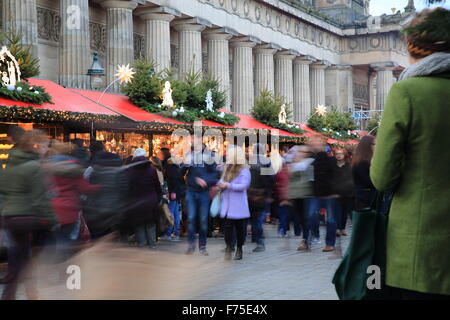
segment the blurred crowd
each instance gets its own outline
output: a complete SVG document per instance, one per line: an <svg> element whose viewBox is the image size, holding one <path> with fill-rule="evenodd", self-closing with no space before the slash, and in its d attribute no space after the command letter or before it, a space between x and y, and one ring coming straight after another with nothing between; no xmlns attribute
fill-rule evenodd
<svg viewBox="0 0 450 320"><path fill-rule="evenodd" d="M336 236L347 236L346 225L352 209L369 205L375 190L369 179L369 165L375 138L366 136L354 152L348 149L332 149L320 140L312 140L305 144L279 150L266 150L266 145L258 144L245 148L228 144L225 154L216 154L200 142L191 146L191 151L179 159L171 155L169 148L161 148L155 156L148 158L144 150L138 147L131 158L122 159L116 154L105 151L102 142L94 141L89 148L84 147L82 141L63 142L47 139L42 131L36 130L25 131L18 127L13 127L9 135L13 144L6 167L0 175L2 239L4 259L7 259L7 272L0 282L6 284L3 294L3 299L14 299L18 284L22 281L33 255L38 254L42 248L52 246L56 263L64 261L96 240L109 234L114 234L117 241L143 248L156 249L158 241L181 241L180 237L187 237L187 254L193 254L197 247L201 255L207 256L207 238L214 235L225 237L225 260L244 258L242 248L250 234L255 247L252 252L265 251L264 223L278 223L279 237L288 237L291 229L291 236L300 238L298 251L309 251L312 245L321 243L319 231L320 220L326 224L326 241L323 252L335 251ZM211 204L215 197L219 198L218 215L212 215ZM30 296L37 295L31 281L27 286Z"/></svg>

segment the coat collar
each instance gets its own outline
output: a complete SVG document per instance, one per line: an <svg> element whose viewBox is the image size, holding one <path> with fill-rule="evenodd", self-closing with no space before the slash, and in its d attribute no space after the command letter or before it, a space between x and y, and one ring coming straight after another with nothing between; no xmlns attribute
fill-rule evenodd
<svg viewBox="0 0 450 320"><path fill-rule="evenodd" d="M427 76L444 77L449 77L450 71L450 53L441 52L437 52L429 56L410 66L404 70L400 76L399 80L403 80L408 78L417 77Z"/></svg>

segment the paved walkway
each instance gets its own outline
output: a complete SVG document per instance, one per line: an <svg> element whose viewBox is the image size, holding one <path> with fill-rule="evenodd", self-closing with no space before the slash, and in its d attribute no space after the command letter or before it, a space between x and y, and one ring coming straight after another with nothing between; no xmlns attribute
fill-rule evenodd
<svg viewBox="0 0 450 320"><path fill-rule="evenodd" d="M86 278L95 290L86 288L81 298L124 299L213 299L226 300L230 299L244 300L257 299L316 300L332 300L337 298L331 279L340 261L339 256L335 253L323 253L325 231L325 227L321 226L322 243L314 246L311 252L300 252L296 251L300 238L277 238L276 233L276 226L265 224L266 240L266 252L253 253L254 244L248 243L244 247L244 255L242 261L223 261L223 254L224 243L223 238L208 238L208 257L200 256L197 251L194 255L189 257L183 254L187 247L185 242L160 241L155 251L131 249L97 249L97 252L89 251L84 257L81 270L91 276ZM68 295L66 288L52 286L47 283L40 286L41 298L66 299L79 297ZM111 287L106 295L98 288L106 282L119 277L116 281L117 288L127 288L113 294ZM344 252L349 240L348 236L341 239ZM19 299L26 298L22 288L19 292ZM107 252L111 253L106 259L100 260ZM134 250L132 254L124 250ZM139 278L132 286L134 278ZM49 277L55 277L53 272ZM105 279L102 283L102 275Z"/></svg>

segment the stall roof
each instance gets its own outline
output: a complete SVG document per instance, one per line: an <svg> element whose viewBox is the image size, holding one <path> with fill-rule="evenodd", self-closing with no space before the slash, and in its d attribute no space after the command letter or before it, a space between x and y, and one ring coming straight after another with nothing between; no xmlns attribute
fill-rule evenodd
<svg viewBox="0 0 450 320"><path fill-rule="evenodd" d="M45 103L41 105L7 99L0 97L0 105L7 106L29 107L30 106L36 109L46 109L54 111L61 111L97 114L115 116L119 116L121 115L100 105L51 81L47 80L30 78L28 81L32 86L39 86L44 87L47 92L51 97L54 104L49 103Z"/></svg>
<svg viewBox="0 0 450 320"><path fill-rule="evenodd" d="M141 109L129 101L129 100L126 96L117 94L105 93L101 99L99 104L111 110L132 120L139 122L155 122L173 124L185 124L173 119L163 117L157 114L147 112ZM76 89L70 89L71 91L89 99L94 103L96 103L102 94L101 92L84 90Z"/></svg>
<svg viewBox="0 0 450 320"><path fill-rule="evenodd" d="M248 129L258 129L275 130L279 130L279 134L280 136L293 137L301 137L304 135L299 135L295 134L279 129L271 127L256 120L250 115L246 114L237 114L237 115L240 119L240 121L234 126L235 128Z"/></svg>

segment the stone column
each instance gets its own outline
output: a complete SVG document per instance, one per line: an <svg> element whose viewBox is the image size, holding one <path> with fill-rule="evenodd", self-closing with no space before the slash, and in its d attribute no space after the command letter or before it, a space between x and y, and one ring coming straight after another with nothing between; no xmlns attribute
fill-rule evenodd
<svg viewBox="0 0 450 320"><path fill-rule="evenodd" d="M299 57L294 60L294 106L293 104L294 121L298 122L302 122L306 121L311 114L311 106L310 71L310 64L315 60L310 56L305 56L303 57Z"/></svg>
<svg viewBox="0 0 450 320"><path fill-rule="evenodd" d="M38 42L37 19L36 0L3 0L4 5L3 6L4 13L3 14L3 20L4 30L8 31L13 28L18 33L23 35L22 40L23 44L32 46L32 52L35 58L38 58Z"/></svg>
<svg viewBox="0 0 450 320"><path fill-rule="evenodd" d="M246 38L232 41L230 44L233 49L233 72L232 95L233 93L232 102L233 112L242 113L248 113L253 106L254 102L254 90L253 67L253 54L252 49L259 41L252 37L244 37Z"/></svg>
<svg viewBox="0 0 450 320"><path fill-rule="evenodd" d="M299 55L291 50L287 51L281 51L275 55L275 91L276 95L284 97L286 102L286 106L292 106L294 99L293 73L293 60Z"/></svg>
<svg viewBox="0 0 450 320"><path fill-rule="evenodd" d="M221 28L217 29L209 29L203 34L208 43L208 68L210 75L220 82L220 90L226 93L227 100L225 106L225 110L230 110L231 97L230 92L230 82L229 49L229 41L233 35L237 35L237 32L228 28Z"/></svg>
<svg viewBox="0 0 450 320"><path fill-rule="evenodd" d="M170 23L175 17L181 15L177 10L166 7L142 7L137 9L135 13L145 21L145 27L146 47L145 49L146 59L153 60L156 65L156 71L158 72L171 69L170 28Z"/></svg>
<svg viewBox="0 0 450 320"><path fill-rule="evenodd" d="M377 110L383 110L385 102L391 87L394 83L394 79L393 70L398 66L392 62L386 63L376 63L371 65L377 73L376 88L376 102Z"/></svg>
<svg viewBox="0 0 450 320"><path fill-rule="evenodd" d="M87 71L92 61L90 46L89 19L89 5L88 0L60 0L60 11L61 21L66 23L61 23L60 58L59 81L60 85L71 88L90 89L90 80ZM74 24L69 23L70 18L73 13L73 8L79 8L79 20L73 20Z"/></svg>
<svg viewBox="0 0 450 320"><path fill-rule="evenodd" d="M369 70L369 106L370 110L376 110L376 79L377 73L374 71Z"/></svg>
<svg viewBox="0 0 450 320"><path fill-rule="evenodd" d="M255 52L255 95L257 98L262 90L267 90L273 93L275 92L275 74L274 59L274 55L277 50L281 50L282 48L278 46L273 44L267 45L262 45L255 47L254 54Z"/></svg>
<svg viewBox="0 0 450 320"><path fill-rule="evenodd" d="M107 85L115 80L114 74L116 74L117 66L131 64L134 60L133 26L133 11L138 4L134 1L120 1L108 0L101 3L101 5L107 10L106 31L107 35L106 52L106 73ZM118 81L111 87L111 91L118 92L120 91Z"/></svg>
<svg viewBox="0 0 450 320"><path fill-rule="evenodd" d="M331 65L325 61L319 61L311 64L310 74L311 96L311 106L313 110L319 105L325 105L325 69Z"/></svg>
<svg viewBox="0 0 450 320"><path fill-rule="evenodd" d="M348 107L353 107L353 84L352 67L349 65L335 65L328 68L325 72L325 102L327 106L336 106L339 110L344 112L348 111Z"/></svg>
<svg viewBox="0 0 450 320"><path fill-rule="evenodd" d="M186 74L193 72L202 72L202 45L201 32L207 27L212 27L211 23L203 19L197 18L175 21L173 24L175 28L179 33L179 68L178 72L181 79Z"/></svg>

